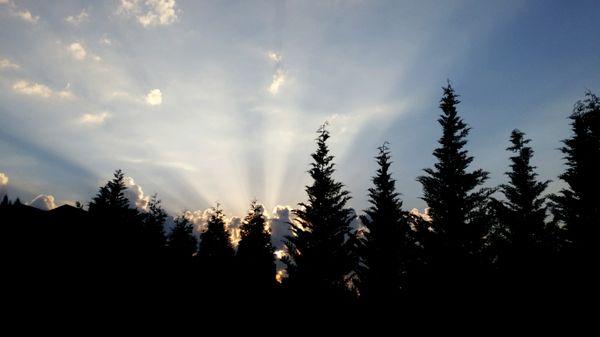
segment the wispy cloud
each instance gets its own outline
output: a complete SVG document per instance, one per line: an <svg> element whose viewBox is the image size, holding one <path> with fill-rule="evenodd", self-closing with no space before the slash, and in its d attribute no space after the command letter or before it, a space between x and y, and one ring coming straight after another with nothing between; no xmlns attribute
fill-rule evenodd
<svg viewBox="0 0 600 337"><path fill-rule="evenodd" d="M48 86L34 82L30 82L25 80L20 80L13 85L13 90L19 93L31 96L37 96L45 98L49 98L52 94L52 90Z"/></svg>
<svg viewBox="0 0 600 337"><path fill-rule="evenodd" d="M281 86L285 83L286 79L286 74L282 66L282 55L272 51L267 53L268 58L275 63L276 68L270 85L267 90L273 95L275 95L279 93Z"/></svg>
<svg viewBox="0 0 600 337"><path fill-rule="evenodd" d="M0 58L0 69L18 69L21 67L17 64L12 62L8 59L4 58Z"/></svg>
<svg viewBox="0 0 600 337"><path fill-rule="evenodd" d="M82 115L78 120L80 124L92 126L103 124L109 116L110 115L106 112L103 112L95 114L87 113Z"/></svg>
<svg viewBox="0 0 600 337"><path fill-rule="evenodd" d="M70 24L74 25L78 25L89 20L89 16L85 9L83 9L80 13L76 15L72 15L65 18L65 21Z"/></svg>

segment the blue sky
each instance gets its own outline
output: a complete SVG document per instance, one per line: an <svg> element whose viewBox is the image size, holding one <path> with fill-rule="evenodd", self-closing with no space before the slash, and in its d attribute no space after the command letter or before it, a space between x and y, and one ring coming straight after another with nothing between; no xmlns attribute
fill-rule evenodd
<svg viewBox="0 0 600 337"><path fill-rule="evenodd" d="M219 201L230 215L242 215L251 199L257 197L269 210L278 205L294 205L306 199L303 188L309 181L307 173L316 128L327 119L332 133L331 145L338 168L336 175L353 194L351 206L364 210L377 147L386 140L392 144L395 178L407 208L425 208L416 177L433 164L432 152L440 133L437 117L441 86L450 78L463 100L458 109L472 128L468 148L475 157L473 165L491 172L490 187L503 182L508 163L507 143L510 130L518 127L532 139L541 178L555 180L548 191L561 187L556 177L563 169L559 141L569 135L568 113L586 89L600 91L600 1L189 1L175 0L103 1L30 1L0 0L0 168L2 188L28 202L39 194L52 195L56 204L89 200L117 167L125 170L140 199L157 191L169 211L202 210Z"/></svg>

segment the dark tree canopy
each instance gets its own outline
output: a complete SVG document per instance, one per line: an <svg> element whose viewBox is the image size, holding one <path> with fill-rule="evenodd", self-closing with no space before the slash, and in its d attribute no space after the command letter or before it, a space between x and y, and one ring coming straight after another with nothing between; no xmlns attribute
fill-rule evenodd
<svg viewBox="0 0 600 337"><path fill-rule="evenodd" d="M407 257L409 224L407 214L402 209L402 204L395 186L395 181L391 175L390 169L391 161L389 148L387 142L380 147L376 159L379 166L372 180L374 186L368 189L369 200L371 207L365 211L365 215L360 218L366 229L359 238L358 251L361 258L361 263L358 269L359 285L359 290L361 297L368 301L381 301L385 299L391 300L398 297L403 286L405 267L402 259Z"/></svg>
<svg viewBox="0 0 600 337"><path fill-rule="evenodd" d="M168 237L168 248L172 256L179 259L191 259L198 249L198 241L193 232L193 225L184 215L179 217L175 218L175 224L171 232Z"/></svg>
<svg viewBox="0 0 600 337"><path fill-rule="evenodd" d="M252 201L249 212L244 219L240 229L240 234L241 238L237 250L237 255L241 276L248 287L258 289L271 288L275 280L275 274L276 268L275 264L274 249L271 242L271 236L269 228L268 228L263 206L257 203L257 201Z"/></svg>
<svg viewBox="0 0 600 337"><path fill-rule="evenodd" d="M600 98L591 92L587 92L584 99L576 103L573 112L570 117L571 122L572 136L563 141L564 145L561 150L565 157L567 168L565 172L559 176L568 186L552 197L555 221L566 226L569 240L579 249L585 251L593 248L597 253L597 240L600 228L600 204L598 194L600 188Z"/></svg>
<svg viewBox="0 0 600 337"><path fill-rule="evenodd" d="M225 219L225 215L218 205L213 209L214 211L208 221L206 230L200 234L200 241L198 253L198 256L202 258L217 258L219 259L233 257L234 255L234 251L230 235L226 228Z"/></svg>
<svg viewBox="0 0 600 337"><path fill-rule="evenodd" d="M312 155L313 161L309 173L313 181L312 185L306 187L308 202L299 204L301 208L293 211L298 220L290 225L292 234L286 237L286 245L289 256L286 261L289 285L308 289L312 289L316 292L325 292L330 295L341 294L345 292L356 262L352 250L353 240L350 226L355 217L353 210L346 207L346 202L350 199L349 192L344 189L344 185L333 178L334 168L333 157L329 152L327 141L331 135L324 124L317 132L317 150Z"/></svg>

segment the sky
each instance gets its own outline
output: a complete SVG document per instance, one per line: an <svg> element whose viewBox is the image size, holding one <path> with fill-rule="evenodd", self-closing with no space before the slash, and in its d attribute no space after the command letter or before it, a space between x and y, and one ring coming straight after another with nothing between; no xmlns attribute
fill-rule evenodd
<svg viewBox="0 0 600 337"><path fill-rule="evenodd" d="M331 1L185 1L181 0L41 1L0 0L0 189L42 209L90 199L117 168L125 171L131 197L141 209L154 192L173 215L185 210L199 214L218 202L229 216L243 216L254 197L275 214L306 200L304 186L310 183L308 171L317 128L327 120L331 134L330 145L336 161L336 176L353 195L349 205L359 211L368 207L366 194L374 172L377 147L388 140L392 150L394 175L406 209L426 207L416 177L435 162L432 153L441 132L437 120L442 86L450 79L461 98L459 112L472 128L467 148L475 158L472 167L490 171L489 187L505 182L509 154L506 150L511 129L519 128L531 138L540 178L554 180L547 192L554 192L562 186L556 177L564 170L559 141L569 136L568 114L586 91L600 92L600 1Z"/></svg>

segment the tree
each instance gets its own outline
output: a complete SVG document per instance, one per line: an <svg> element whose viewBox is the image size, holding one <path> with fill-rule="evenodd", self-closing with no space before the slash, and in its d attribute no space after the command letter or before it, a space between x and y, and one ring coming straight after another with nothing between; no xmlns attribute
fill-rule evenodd
<svg viewBox="0 0 600 337"><path fill-rule="evenodd" d="M577 102L570 117L571 122L572 136L563 141L564 145L561 150L565 157L567 168L565 172L559 176L568 186L552 197L552 212L556 223L566 226L566 232L573 249L580 257L597 255L597 245L595 241L599 237L600 221L600 204L598 197L598 191L600 191L600 124L600 97L588 91L583 99Z"/></svg>
<svg viewBox="0 0 600 337"><path fill-rule="evenodd" d="M397 299L403 286L405 267L403 260L407 256L409 226L407 213L402 210L402 202L395 187L395 181L391 176L389 169L391 164L389 147L387 141L379 148L379 154L375 157L379 166L372 180L375 187L369 188L369 200L371 207L365 211L366 215L361 216L362 223L367 229L359 239L358 253L361 259L361 264L359 268L359 290L361 297L369 301L381 301L385 299Z"/></svg>
<svg viewBox="0 0 600 337"><path fill-rule="evenodd" d="M198 241L193 233L193 225L186 217L180 216L175 219L175 224L171 232L168 237L168 248L171 255L176 259L182 261L191 259L194 253L196 253L198 248Z"/></svg>
<svg viewBox="0 0 600 337"><path fill-rule="evenodd" d="M245 285L253 291L272 287L275 281L275 273L276 271L274 253L274 249L271 242L271 236L270 231L267 225L263 206L252 200L250 209L241 226L240 225L241 237L237 251L237 257L240 268L241 275Z"/></svg>
<svg viewBox="0 0 600 337"><path fill-rule="evenodd" d="M167 216L166 212L162 207L161 202L155 193L149 201L147 211L142 214L143 221L142 236L142 243L146 252L152 256L157 256L161 254L166 244L166 238L164 226Z"/></svg>
<svg viewBox="0 0 600 337"><path fill-rule="evenodd" d="M487 180L488 173L480 169L469 172L468 169L473 159L464 148L470 129L458 114L456 107L460 101L449 81L447 86L443 88L443 96L440 103L442 113L438 121L442 128L442 135L438 142L440 146L434 150L433 154L437 160L433 168L428 168L424 170L427 175L416 178L423 186L423 200L427 202L432 221L431 225L438 236L439 247L427 247L429 251L436 255L438 265L447 277L456 273L465 274L476 271L474 264L478 263L480 250L482 246L482 239L485 234L487 222L486 203L492 190L483 188L476 191L472 191ZM461 286L467 286L464 282Z"/></svg>
<svg viewBox="0 0 600 337"><path fill-rule="evenodd" d="M222 210L217 205L207 224L207 228L200 236L200 243L198 253L199 256L205 258L213 258L220 259L229 258L234 256L234 251L230 236L225 225L225 217Z"/></svg>
<svg viewBox="0 0 600 337"><path fill-rule="evenodd" d="M545 199L541 195L551 181L536 181L535 167L530 164L534 152L531 147L526 146L531 140L525 138L525 134L516 129L511 132L511 146L506 149L516 154L511 157L511 171L505 173L509 178L509 183L501 185L500 189L507 200L497 202L500 221L507 229L510 248L514 254L514 258L524 260L543 244L546 227L545 221L546 213Z"/></svg>
<svg viewBox="0 0 600 337"><path fill-rule="evenodd" d="M297 218L296 222L290 224L291 235L285 237L285 243L289 256L283 261L287 264L288 284L299 292L312 292L317 296L333 296L345 294L355 266L355 259L351 248L353 243L350 225L355 217L353 210L346 208L346 204L350 197L343 184L334 180L332 176L334 172L333 156L329 154L327 142L330 136L325 124L317 130L317 150L312 155L313 161L309 173L313 180L312 185L306 187L308 202L298 204L302 207L293 211Z"/></svg>

